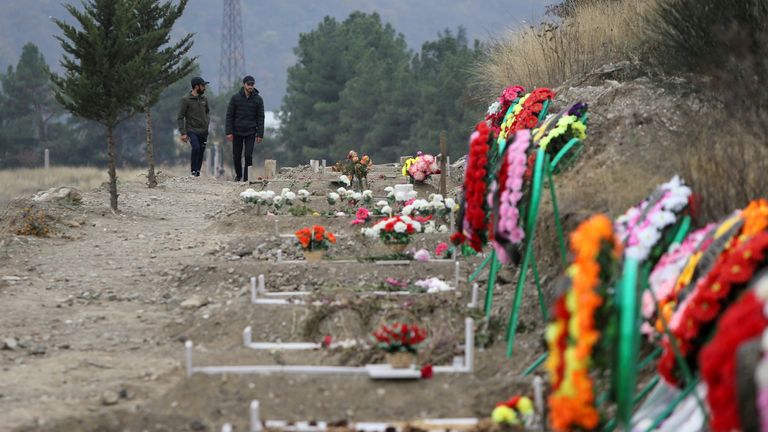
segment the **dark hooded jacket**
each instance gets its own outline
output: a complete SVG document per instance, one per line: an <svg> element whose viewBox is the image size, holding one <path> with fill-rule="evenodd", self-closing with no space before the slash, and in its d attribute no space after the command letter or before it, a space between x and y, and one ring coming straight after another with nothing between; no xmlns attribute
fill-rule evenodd
<svg viewBox="0 0 768 432"><path fill-rule="evenodd" d="M245 90L241 88L240 91L232 96L229 102L226 115L226 123L225 130L227 135L234 134L232 135L246 136L255 135L263 139L264 133L264 126L265 116L263 99L255 88L249 97L246 96Z"/></svg>

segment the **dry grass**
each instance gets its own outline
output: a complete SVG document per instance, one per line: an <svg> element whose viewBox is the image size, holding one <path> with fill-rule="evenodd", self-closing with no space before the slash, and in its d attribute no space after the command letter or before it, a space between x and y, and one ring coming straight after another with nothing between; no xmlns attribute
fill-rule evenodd
<svg viewBox="0 0 768 432"><path fill-rule="evenodd" d="M53 167L47 170L41 168L0 170L0 204L4 204L17 197L25 195L30 195L42 190L46 190L53 187L66 186L74 187L84 191L98 187L103 183L108 181L108 174L106 169L89 167ZM146 182L146 169L118 169L118 181L131 181ZM185 171L180 168L162 168L161 171L179 175Z"/></svg>
<svg viewBox="0 0 768 432"><path fill-rule="evenodd" d="M765 197L768 185L768 148L761 130L748 129L734 121L714 121L699 130L698 136L686 147L685 158L682 163L685 176L693 186L693 190L702 197L701 207L702 213L702 221L715 221L746 205L752 200ZM723 128L724 123L730 127Z"/></svg>
<svg viewBox="0 0 768 432"><path fill-rule="evenodd" d="M490 45L485 56L476 66L474 72L476 84L487 97L494 98L508 85L523 85L527 89L541 86L554 87L561 84L571 77L586 73L606 63L631 59L640 46L645 34L646 16L655 4L656 0L626 0L622 1L598 1L580 4L575 10L573 16L559 24L545 23L538 26L510 32L506 37Z"/></svg>

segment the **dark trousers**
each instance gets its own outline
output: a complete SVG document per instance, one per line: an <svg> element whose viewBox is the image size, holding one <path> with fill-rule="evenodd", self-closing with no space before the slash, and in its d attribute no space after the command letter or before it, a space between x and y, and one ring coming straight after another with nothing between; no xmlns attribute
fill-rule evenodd
<svg viewBox="0 0 768 432"><path fill-rule="evenodd" d="M202 165L207 138L207 134L198 134L187 131L188 141L192 147L191 152L191 172L199 172Z"/></svg>
<svg viewBox="0 0 768 432"><path fill-rule="evenodd" d="M239 135L233 135L233 156L236 179L246 181L248 180L248 174L252 165L252 159L256 135L243 136ZM244 173L242 161L244 155L246 169Z"/></svg>

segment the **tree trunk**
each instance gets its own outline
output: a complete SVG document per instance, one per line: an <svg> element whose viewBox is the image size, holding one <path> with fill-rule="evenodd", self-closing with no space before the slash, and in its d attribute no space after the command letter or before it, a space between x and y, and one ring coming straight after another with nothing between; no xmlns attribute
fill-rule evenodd
<svg viewBox="0 0 768 432"><path fill-rule="evenodd" d="M110 179L110 183L109 187L110 193L110 203L112 210L117 211L118 209L118 197L116 181L117 181L116 170L116 163L115 140L113 131L114 125L107 125L108 151L108 171Z"/></svg>
<svg viewBox="0 0 768 432"><path fill-rule="evenodd" d="M153 150L152 132L151 117L151 109L149 106L145 106L146 122L147 146L148 177L148 187L153 188L157 186L157 181L155 173L155 166Z"/></svg>

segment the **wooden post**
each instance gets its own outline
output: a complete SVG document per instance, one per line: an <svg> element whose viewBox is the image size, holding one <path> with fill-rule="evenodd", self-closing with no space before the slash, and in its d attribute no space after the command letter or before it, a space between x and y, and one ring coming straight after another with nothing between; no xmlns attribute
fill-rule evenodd
<svg viewBox="0 0 768 432"><path fill-rule="evenodd" d="M265 179L269 179L277 177L276 176L277 169L276 160L265 159L264 163L265 169Z"/></svg>
<svg viewBox="0 0 768 432"><path fill-rule="evenodd" d="M49 149L45 149L44 154L44 168L47 169L49 168L50 164L50 154Z"/></svg>
<svg viewBox="0 0 768 432"><path fill-rule="evenodd" d="M213 172L211 173L213 177L218 178L219 168L221 165L221 148L220 144L216 143L218 144L214 144L214 165Z"/></svg>
<svg viewBox="0 0 768 432"><path fill-rule="evenodd" d="M446 159L447 157L447 135L444 129L440 134L440 151L441 155L440 166L440 185L439 189L440 193L444 196L446 195L447 187Z"/></svg>

